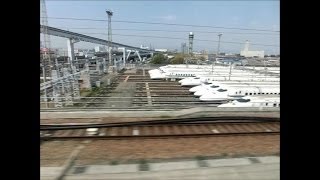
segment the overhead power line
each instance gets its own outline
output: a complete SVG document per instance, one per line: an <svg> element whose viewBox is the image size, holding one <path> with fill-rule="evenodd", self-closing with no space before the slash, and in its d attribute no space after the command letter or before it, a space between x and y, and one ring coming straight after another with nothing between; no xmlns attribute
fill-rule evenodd
<svg viewBox="0 0 320 180"><path fill-rule="evenodd" d="M227 27L217 26L199 25L182 24L168 23L149 22L137 21L129 21L117 20L113 20L113 22L133 23L146 24L154 24L163 25L180 26L198 27L214 28L225 29L231 29L244 30L257 31L274 32L279 32L281 31L267 30L261 29L243 28ZM88 21L106 22L108 20L98 19L91 19L77 18L73 18L55 17L47 17L50 19L58 19L71 20Z"/></svg>
<svg viewBox="0 0 320 180"><path fill-rule="evenodd" d="M112 35L120 36L137 37L144 37L155 38L168 39L172 39L189 40L186 38L169 37L163 36L153 36L141 35L137 35L121 34L114 34ZM250 43L250 45L265 46L270 46L279 47L278 45L274 45L260 44ZM225 41L221 41L221 43L238 44L244 44L244 42L233 42ZM94 33L80 32L76 32L79 33L87 34L91 34L108 35L105 33ZM219 41L211 40L195 39L193 40L196 41L202 41L213 42L217 42Z"/></svg>
<svg viewBox="0 0 320 180"><path fill-rule="evenodd" d="M192 32L199 33L217 34L221 33L228 34L244 34L265 35L275 35L277 36L281 34L277 33L245 33L231 32L227 32L215 31L217 32L211 31L194 31ZM149 32L147 31L154 32L187 32L189 33L191 31L185 31L169 30L165 30L147 29L133 29L119 28L115 28L112 30L124 31L122 30L137 31L144 31ZM74 29L98 29L105 30L105 28L100 28L82 27L57 27L57 28Z"/></svg>

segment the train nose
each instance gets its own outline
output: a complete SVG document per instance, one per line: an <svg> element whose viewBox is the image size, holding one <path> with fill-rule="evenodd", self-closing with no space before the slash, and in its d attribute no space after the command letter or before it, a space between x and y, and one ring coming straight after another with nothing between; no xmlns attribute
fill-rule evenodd
<svg viewBox="0 0 320 180"><path fill-rule="evenodd" d="M221 102L219 101L224 101L228 99L228 96L220 94L215 94L211 92L203 94L200 98L201 101L217 101Z"/></svg>
<svg viewBox="0 0 320 180"><path fill-rule="evenodd" d="M208 91L209 93L209 90L203 89L197 91L193 94L196 96L201 96L207 93Z"/></svg>
<svg viewBox="0 0 320 180"><path fill-rule="evenodd" d="M201 86L196 86L190 89L189 88L189 92L195 92L201 89Z"/></svg>
<svg viewBox="0 0 320 180"><path fill-rule="evenodd" d="M218 105L217 107L229 107L229 104L220 104L222 105Z"/></svg>

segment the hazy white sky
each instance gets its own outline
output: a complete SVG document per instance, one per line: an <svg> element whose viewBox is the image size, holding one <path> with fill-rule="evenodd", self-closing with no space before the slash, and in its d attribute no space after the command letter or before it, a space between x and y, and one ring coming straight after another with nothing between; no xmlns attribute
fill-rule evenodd
<svg viewBox="0 0 320 180"><path fill-rule="evenodd" d="M112 22L113 36L113 41L134 46L139 46L143 44L147 46L151 45L156 48L181 49L181 43L185 41L188 45L188 32L193 31L196 39L213 41L194 41L194 50L206 50L210 52L216 52L217 48L218 33L222 31L221 46L221 52L227 52L238 53L243 49L245 40L249 40L253 44L274 45L272 46L250 45L250 50L265 50L266 54L273 53L271 54L279 53L280 33L275 31L280 31L280 18L279 1L275 0L261 1L153 1L150 2L144 1L59 1L47 0L46 3L48 17L62 17L75 18L98 19L107 19L105 9L111 9L114 13L112 20L127 21L137 21L152 22L199 25L232 28L245 28L265 30L268 31L260 31L216 28L202 27L171 26L163 25L138 24L119 22ZM48 21L49 26L55 27L96 37L98 38L107 39L107 21L98 22L94 21L82 21L53 19L49 18ZM51 37L51 46L55 48L67 48L67 42L65 38ZM89 43L81 42L75 45L76 48L93 48L98 45ZM143 30L183 31L187 31L185 32L141 31ZM135 37L136 36L152 36L169 37L167 38ZM225 42L240 42L240 44L223 43ZM170 39L170 37L177 38L183 39ZM84 28L94 28L92 29L82 29Z"/></svg>

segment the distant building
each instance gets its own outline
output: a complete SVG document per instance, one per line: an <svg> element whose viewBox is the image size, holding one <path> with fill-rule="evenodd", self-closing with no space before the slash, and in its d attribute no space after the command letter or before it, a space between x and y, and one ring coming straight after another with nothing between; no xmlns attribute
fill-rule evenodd
<svg viewBox="0 0 320 180"><path fill-rule="evenodd" d="M153 49L156 51L163 52L167 52L169 50L167 49Z"/></svg>
<svg viewBox="0 0 320 180"><path fill-rule="evenodd" d="M150 48L146 46L142 45L140 47L141 49L145 49L149 50Z"/></svg>
<svg viewBox="0 0 320 180"><path fill-rule="evenodd" d="M94 52L106 52L106 48L103 46L96 46L94 50L96 51Z"/></svg>
<svg viewBox="0 0 320 180"><path fill-rule="evenodd" d="M181 43L181 53L183 54L187 54L188 50L186 44L187 43Z"/></svg>
<svg viewBox="0 0 320 180"><path fill-rule="evenodd" d="M84 56L84 52L82 51L78 53L78 56Z"/></svg>
<svg viewBox="0 0 320 180"><path fill-rule="evenodd" d="M56 54L56 50L54 49L50 49L50 50L47 48L40 48L40 54L45 54L43 53L49 54L50 51L50 54Z"/></svg>
<svg viewBox="0 0 320 180"><path fill-rule="evenodd" d="M209 59L208 54L196 53L195 52L193 56L197 59L201 59L208 60Z"/></svg>
<svg viewBox="0 0 320 180"><path fill-rule="evenodd" d="M216 55L217 54L208 54L208 60L211 61L215 61Z"/></svg>
<svg viewBox="0 0 320 180"><path fill-rule="evenodd" d="M243 51L240 51L240 56L247 57L258 57L263 58L264 56L264 51L249 51L249 41L246 41L245 47Z"/></svg>

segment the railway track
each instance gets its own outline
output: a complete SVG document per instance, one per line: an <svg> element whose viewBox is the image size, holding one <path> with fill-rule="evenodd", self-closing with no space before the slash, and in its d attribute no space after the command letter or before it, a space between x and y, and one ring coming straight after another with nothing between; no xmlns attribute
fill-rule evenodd
<svg viewBox="0 0 320 180"><path fill-rule="evenodd" d="M97 124L66 125L41 125L40 132L41 140L57 140L80 139L123 139L166 138L189 137L202 137L221 136L266 135L278 135L280 132L280 124L279 119L275 118L255 117L213 117L208 118L196 118L180 119L158 120L132 122Z"/></svg>

